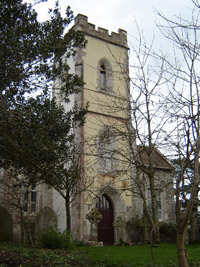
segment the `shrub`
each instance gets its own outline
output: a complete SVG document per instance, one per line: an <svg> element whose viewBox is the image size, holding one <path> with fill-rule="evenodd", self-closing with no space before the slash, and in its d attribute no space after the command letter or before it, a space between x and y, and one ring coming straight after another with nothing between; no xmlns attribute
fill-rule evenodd
<svg viewBox="0 0 200 267"><path fill-rule="evenodd" d="M80 247L84 246L84 241L80 239L73 239L71 243L70 244L70 248L71 246L74 247Z"/></svg>
<svg viewBox="0 0 200 267"><path fill-rule="evenodd" d="M64 232L62 233L55 228L51 227L49 227L39 234L39 243L41 243L42 247L52 249L58 249L69 248L70 244L70 234L66 232Z"/></svg>
<svg viewBox="0 0 200 267"><path fill-rule="evenodd" d="M159 228L160 232L161 241L163 242L174 243L176 240L176 225L172 223L165 223L163 222L160 226Z"/></svg>

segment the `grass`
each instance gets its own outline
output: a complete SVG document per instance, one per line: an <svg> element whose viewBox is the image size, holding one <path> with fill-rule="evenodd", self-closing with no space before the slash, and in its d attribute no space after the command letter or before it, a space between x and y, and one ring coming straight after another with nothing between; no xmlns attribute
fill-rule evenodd
<svg viewBox="0 0 200 267"><path fill-rule="evenodd" d="M153 266L153 264L150 246L148 245L141 246L121 247L88 247L86 248L84 247L80 249L87 252L89 256L93 259L97 261L99 260L103 260L115 266ZM163 244L153 248L153 255L156 266L161 266L172 267L177 266L178 259L177 258L177 252L176 245L168 244ZM191 266L200 266L200 245L191 245L186 247L187 254L188 256L188 260Z"/></svg>
<svg viewBox="0 0 200 267"><path fill-rule="evenodd" d="M122 247L111 246L99 247L78 247L72 250L67 251L65 250L39 249L24 248L11 244L12 245L4 244L0 244L0 267L13 266L20 266L21 263L23 267L52 267L56 266L61 267L68 266L91 267L134 267L150 267L154 266L158 267L173 267L177 266L177 254L176 245L168 244L163 244L153 248L153 254L155 261L154 261L156 265L153 265L151 250L149 245L128 246ZM189 262L191 267L200 267L200 243L195 245L190 245L186 246L187 253Z"/></svg>

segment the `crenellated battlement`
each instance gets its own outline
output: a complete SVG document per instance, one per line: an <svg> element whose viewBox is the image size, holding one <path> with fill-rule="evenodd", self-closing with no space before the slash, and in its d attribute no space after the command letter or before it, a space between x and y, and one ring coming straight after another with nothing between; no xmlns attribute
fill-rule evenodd
<svg viewBox="0 0 200 267"><path fill-rule="evenodd" d="M119 29L118 28L118 33L112 32L109 34L108 30L100 27L98 27L97 31L95 25L88 22L88 17L84 15L80 14L78 14L75 19L74 24L74 29L79 30L84 33L104 40L121 46L128 48L127 41L127 33L125 30Z"/></svg>

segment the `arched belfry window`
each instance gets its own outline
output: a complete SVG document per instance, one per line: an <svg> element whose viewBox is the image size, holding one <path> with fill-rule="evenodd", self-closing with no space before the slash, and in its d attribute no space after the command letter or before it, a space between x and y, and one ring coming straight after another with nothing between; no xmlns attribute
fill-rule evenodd
<svg viewBox="0 0 200 267"><path fill-rule="evenodd" d="M116 144L114 136L112 132L109 128L105 128L103 132L102 130L99 136L99 142L98 146L99 154L99 164L100 170L108 172L114 171L116 167Z"/></svg>
<svg viewBox="0 0 200 267"><path fill-rule="evenodd" d="M106 88L106 69L104 65L102 64L100 67L100 79L101 89L105 90Z"/></svg>
<svg viewBox="0 0 200 267"><path fill-rule="evenodd" d="M105 93L111 93L113 90L113 85L112 80L113 82L112 68L110 62L105 58L103 58L99 60L97 68L98 73L97 74L97 87L98 91L101 91Z"/></svg>

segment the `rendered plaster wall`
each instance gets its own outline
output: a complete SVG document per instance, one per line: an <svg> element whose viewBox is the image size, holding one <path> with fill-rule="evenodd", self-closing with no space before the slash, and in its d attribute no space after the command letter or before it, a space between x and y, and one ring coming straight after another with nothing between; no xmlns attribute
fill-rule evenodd
<svg viewBox="0 0 200 267"><path fill-rule="evenodd" d="M90 224L85 215L90 212L91 208L95 207L98 195L99 196L105 192L112 201L114 209L114 219L121 216L125 221L132 216L132 193L127 194L126 189L131 189L132 184L131 177L130 162L125 162L118 156L116 165L111 173L100 169L99 165L98 150L98 138L101 131L106 127L118 129L123 132L127 132L127 128L126 123L129 116L128 108L129 102L129 88L127 83L128 67L128 50L125 42L121 42L118 34L110 36L106 32L99 30L94 30L94 27L84 21L85 25L83 28L77 26L76 28L81 30L85 33L85 37L88 42L86 48L78 52L82 54L77 56L82 64L83 72L83 76L85 84L82 93L83 106L89 101L89 109L86 118L86 122L83 129L84 155L84 167L85 173L83 182L90 186L87 191L77 198L77 202L73 204L73 209L72 213L77 219L72 218L72 229L81 238L88 239L90 234ZM108 61L112 70L112 77L109 83L109 90L102 91L99 87L99 62L102 60ZM129 145L126 139L120 138L116 138L116 149L129 156Z"/></svg>
<svg viewBox="0 0 200 267"><path fill-rule="evenodd" d="M128 52L126 32L119 29L118 33L113 33L109 34L107 30L101 28L95 29L95 25L88 23L86 16L78 15L75 19L74 29L82 31L85 35L87 42L86 48L81 50L78 49L75 58L70 58L68 61L71 67L70 72L75 73L82 76L85 84L80 93L72 96L70 105L64 103L61 95L58 94L58 99L64 106L67 111L72 107L76 100L81 108L89 102L89 107L84 128L78 131L74 131L77 138L77 143L83 142L84 146L82 157L84 172L82 183L88 186L87 190L78 195L72 204L71 217L73 235L78 238L89 239L90 233L90 224L86 216L96 204L98 197L105 193L111 200L113 204L114 214L114 220L120 216L125 222L132 217L134 212L133 207L136 207L131 191L133 185L132 180L133 171L129 161L125 162L119 154L111 173L101 169L99 164L98 149L99 136L106 126L111 129L114 128L121 132L127 134L127 122L130 116L129 109L129 97L128 70ZM99 75L101 62L106 62L109 66L107 86L104 91L99 85ZM116 138L115 143L115 149L130 158L129 144L127 138ZM54 211L58 214L57 209L62 207L62 217L58 216L58 224L59 228L64 229L65 221L64 216L65 212L63 208L62 200L54 193ZM56 81L55 87L59 88L59 81Z"/></svg>

